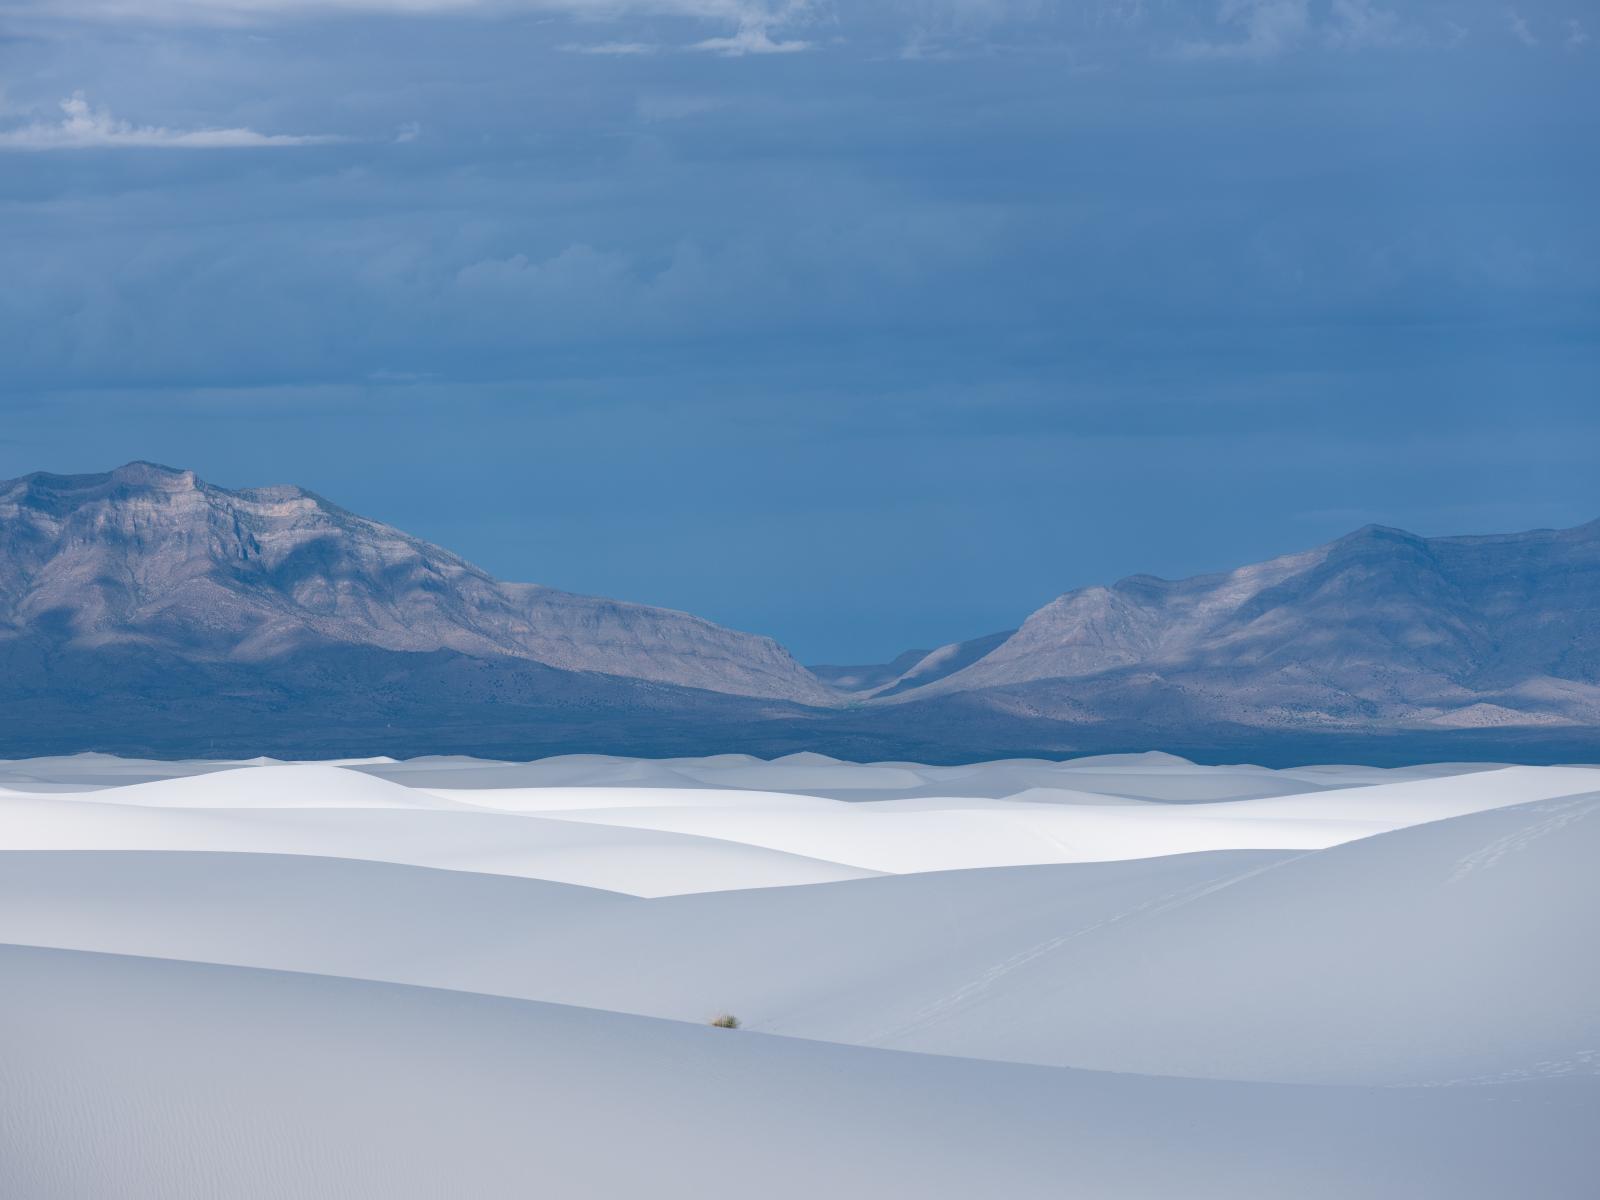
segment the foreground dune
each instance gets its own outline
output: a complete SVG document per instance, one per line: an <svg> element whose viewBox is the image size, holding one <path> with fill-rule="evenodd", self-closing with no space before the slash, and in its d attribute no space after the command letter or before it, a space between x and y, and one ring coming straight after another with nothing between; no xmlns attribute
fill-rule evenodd
<svg viewBox="0 0 1600 1200"><path fill-rule="evenodd" d="M305 857L209 854L68 852L0 854L0 941L318 972L563 1002L699 1022L730 1009L756 1030L871 1045L1002 961L1024 953L1067 928L1089 928L1167 897L1213 886L1279 858L1256 853L1164 857L1129 862L935 873L819 886L703 893L648 901L548 882ZM951 1042L950 1053L967 1053L964 1042Z"/></svg>
<svg viewBox="0 0 1600 1200"><path fill-rule="evenodd" d="M106 1195L133 1200L308 1197L657 1197L974 1196L1256 1197L1583 1196L1594 1160L1585 1145L1594 1113L1591 1081L1454 1089L1345 1089L1147 1079L884 1052L713 1030L571 1008L338 979L44 950L0 948L0 969L13 984L0 997L0 1026L7 1086L0 1094L0 1127L11 1194L46 1200Z"/></svg>

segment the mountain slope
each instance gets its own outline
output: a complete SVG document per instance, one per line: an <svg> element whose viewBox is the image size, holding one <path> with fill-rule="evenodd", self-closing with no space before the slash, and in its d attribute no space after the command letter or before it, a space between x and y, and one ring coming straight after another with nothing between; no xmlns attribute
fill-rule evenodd
<svg viewBox="0 0 1600 1200"><path fill-rule="evenodd" d="M1214 575L1172 582L1144 575L1068 593L1031 615L1013 636L972 665L904 695L906 699L982 694L993 707L1080 721L1138 718L1180 726L1230 721L1253 726L1361 726L1384 721L1434 728L1592 724L1600 717L1600 521L1574 529L1488 537L1425 538L1374 525L1317 549Z"/></svg>
<svg viewBox="0 0 1600 1200"><path fill-rule="evenodd" d="M156 651L193 663L266 664L330 646L356 646L416 654L446 651L487 659L510 657L573 672L598 673L723 693L815 704L828 703L832 694L771 639L735 632L683 613L566 593L534 585L501 583L452 553L342 509L298 487L273 487L231 491L202 482L191 472L134 462L107 474L75 476L36 474L0 484L0 640L42 642L55 651L95 652L113 649Z"/></svg>
<svg viewBox="0 0 1600 1200"><path fill-rule="evenodd" d="M819 665L810 667L812 673L837 690L864 697L882 697L920 687L945 677L977 661L1005 642L1016 631L1008 630L961 642L951 643L932 650L915 649L906 651L887 663L856 666Z"/></svg>
<svg viewBox="0 0 1600 1200"><path fill-rule="evenodd" d="M886 663L851 665L819 664L809 665L808 669L818 678L837 690L852 694L868 694L893 682L932 652L926 649L910 649Z"/></svg>

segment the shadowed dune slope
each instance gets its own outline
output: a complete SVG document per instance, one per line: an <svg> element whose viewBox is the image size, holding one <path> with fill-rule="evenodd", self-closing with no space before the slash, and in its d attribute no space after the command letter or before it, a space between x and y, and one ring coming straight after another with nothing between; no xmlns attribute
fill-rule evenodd
<svg viewBox="0 0 1600 1200"><path fill-rule="evenodd" d="M544 1194L610 1198L884 1196L1063 1196L1269 1198L1587 1196L1592 1181L1595 1092L1586 1082L1450 1089L1303 1088L1121 1077L823 1045L475 995L252 970L9 947L0 949L0 1073L0 1183L7 1194L46 1200L115 1195L121 1200L405 1200L467 1195L482 1200Z"/></svg>
<svg viewBox="0 0 1600 1200"><path fill-rule="evenodd" d="M1600 942L1600 793L1540 801L1421 825L1300 856L1215 889L1042 941L1025 954L996 960L967 984L881 1040L884 1045L1128 1071L1328 1082L1426 1082L1595 1072L1600 1066L1600 967L1589 948Z"/></svg>

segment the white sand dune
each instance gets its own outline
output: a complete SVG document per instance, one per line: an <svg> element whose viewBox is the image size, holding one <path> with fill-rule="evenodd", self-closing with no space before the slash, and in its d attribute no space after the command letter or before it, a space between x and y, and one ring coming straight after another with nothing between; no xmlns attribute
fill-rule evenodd
<svg viewBox="0 0 1600 1200"><path fill-rule="evenodd" d="M239 810L262 809L396 809L404 810L473 809L475 805L453 802L436 794L418 791L369 774L328 764L294 764L264 763L251 768L232 766L220 770L152 780L61 797L99 802L163 808L193 808ZM27 794L23 789L13 789L18 794Z"/></svg>
<svg viewBox="0 0 1600 1200"><path fill-rule="evenodd" d="M1404 777L1403 773L1355 767L1323 769L1319 774L1274 771L1250 765L1207 769L1166 754L1107 755L1062 762L1029 759L1003 760L957 766L930 766L912 763L849 763L814 754L799 754L767 762L741 754L694 759L643 760L572 754L520 765L459 758L425 758L366 768L370 773L415 787L490 789L577 787L700 788L789 792L844 800L867 801L944 796L1001 798L1034 788L1168 801L1208 801L1294 794L1326 787L1352 786Z"/></svg>
<svg viewBox="0 0 1600 1200"><path fill-rule="evenodd" d="M1600 1116L1600 970L1588 948L1600 940L1600 771L1592 768L1204 768L1161 754L939 767L847 763L801 754L769 765L740 756L654 762L579 755L529 765L441 759L330 764L128 762L100 757L0 763L0 998L0 1196L275 1197L577 1195L1581 1196L1600 1168L1588 1131ZM744 1019L739 1033L692 1028L724 1010Z"/></svg>
<svg viewBox="0 0 1600 1200"><path fill-rule="evenodd" d="M0 791L18 791L32 793L65 793L94 790L232 769L242 764L225 761L190 761L184 762L123 758L104 754L86 753L78 755L16 760L0 759Z"/></svg>
<svg viewBox="0 0 1600 1200"><path fill-rule="evenodd" d="M119 1200L507 1198L534 1194L606 1198L901 1196L1322 1198L1588 1196L1596 1090L1588 1082L1457 1089L1308 1088L1137 1078L902 1054L712 1030L573 1008L319 977L32 949L0 948L0 966L10 986L0 993L0 1136L7 1150L0 1167L11 1194L42 1200L117 1196Z"/></svg>
<svg viewBox="0 0 1600 1200"><path fill-rule="evenodd" d="M0 796L0 846L12 849L174 850L312 855L522 876L644 895L802 884L861 877L869 871L772 850L693 835L475 811L356 807L211 808L155 806L146 794L136 805L107 802L99 792L94 800Z"/></svg>
<svg viewBox="0 0 1600 1200"><path fill-rule="evenodd" d="M818 886L706 893L651 900L539 881L307 857L186 853L0 853L0 941L344 975L562 1002L700 1022L729 1009L757 1030L868 1044L964 987L997 959L1027 952L1064 928L1093 927L1133 910L1211 886L1281 860L1281 855L1246 852L1168 857L1115 863L934 873Z"/></svg>
<svg viewBox="0 0 1600 1200"><path fill-rule="evenodd" d="M275 855L0 854L0 940L299 970L455 988L698 1021L726 1008L755 1029L824 1040L1105 1070L1304 1082L1417 1083L1600 1070L1600 970L1583 948L1600 941L1600 883L1587 866L1600 856L1600 796L1544 801L1433 823L1312 854L1229 852L1092 864L932 873L808 887L717 892L648 901L542 882Z"/></svg>
<svg viewBox="0 0 1600 1200"><path fill-rule="evenodd" d="M1126 859L1230 849L1316 849L1414 824L1499 806L1600 788L1600 771L1586 768L1514 768L1212 803L1140 803L1118 794L1101 803L1080 789L1040 804L1025 790L1006 799L955 794L863 803L769 790L611 785L489 789L406 786L364 768L268 764L71 794L0 793L0 849L173 849L322 855L527 876L648 895L811 883L873 874ZM845 765L778 762L771 771L833 771ZM1236 770L1195 768L1187 771L1203 779ZM1155 764L1175 778L1184 774L1164 756ZM995 781L970 767L986 792ZM610 775L615 762L587 763ZM432 785L442 767L424 773Z"/></svg>
<svg viewBox="0 0 1600 1200"><path fill-rule="evenodd" d="M1600 943L1600 803L1600 793L1542 801L1430 823L1317 852L1090 927L1066 928L1022 953L996 957L962 987L880 1039L881 1045L1128 1071L1313 1082L1424 1083L1600 1072L1600 961L1586 949Z"/></svg>
<svg viewBox="0 0 1600 1200"><path fill-rule="evenodd" d="M683 787L554 786L493 789L430 788L411 794L435 796L452 804L482 810L546 815L577 814L585 811L626 810L655 807L674 808L688 807L733 810L785 809L791 811L828 811L839 807L839 803L822 797L760 790Z"/></svg>
<svg viewBox="0 0 1600 1200"><path fill-rule="evenodd" d="M1600 789L1600 772L1588 768L1514 768L1443 779L1420 779L1369 787L1207 804L1031 804L970 799L958 807L888 804L775 804L724 806L698 803L547 811L545 816L716 838L887 873L1030 864L1101 861L1229 849L1317 849L1415 824L1506 805Z"/></svg>

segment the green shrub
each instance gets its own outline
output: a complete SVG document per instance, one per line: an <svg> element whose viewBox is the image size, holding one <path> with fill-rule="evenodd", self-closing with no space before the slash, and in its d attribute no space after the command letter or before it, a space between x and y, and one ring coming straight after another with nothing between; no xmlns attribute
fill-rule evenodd
<svg viewBox="0 0 1600 1200"><path fill-rule="evenodd" d="M717 1028L736 1029L740 1027L741 1022L737 1017L731 1014L724 1013L717 1016L710 1021L710 1025Z"/></svg>

